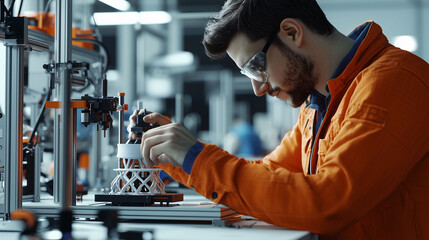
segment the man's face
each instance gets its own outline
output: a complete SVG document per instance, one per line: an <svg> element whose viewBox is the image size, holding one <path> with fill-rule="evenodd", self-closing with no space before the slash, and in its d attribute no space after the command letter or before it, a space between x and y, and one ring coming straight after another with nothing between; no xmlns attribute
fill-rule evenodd
<svg viewBox="0 0 429 240"><path fill-rule="evenodd" d="M251 79L255 95L262 96L267 93L272 96L289 102L290 106L297 107L302 105L314 88L317 81L313 74L313 65L312 61L294 52L286 45L282 41L275 40L278 44L273 43L269 48L266 54L266 71L269 76L268 81L264 83ZM240 68L257 52L261 50L267 40L263 39L255 42L250 42L244 34L238 33L232 40L226 52Z"/></svg>

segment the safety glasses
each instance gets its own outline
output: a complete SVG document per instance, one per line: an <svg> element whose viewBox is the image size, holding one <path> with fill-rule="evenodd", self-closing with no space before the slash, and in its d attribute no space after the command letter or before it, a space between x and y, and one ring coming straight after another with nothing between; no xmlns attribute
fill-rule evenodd
<svg viewBox="0 0 429 240"><path fill-rule="evenodd" d="M269 77L268 73L266 71L266 54L274 38L277 34L276 30L269 38L266 43L262 50L258 52L249 60L245 63L241 69L241 73L249 78L257 81L263 83L267 82Z"/></svg>

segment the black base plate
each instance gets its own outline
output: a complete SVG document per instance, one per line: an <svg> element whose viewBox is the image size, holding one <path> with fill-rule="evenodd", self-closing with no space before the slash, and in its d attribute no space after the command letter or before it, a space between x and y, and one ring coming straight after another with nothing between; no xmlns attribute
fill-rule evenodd
<svg viewBox="0 0 429 240"><path fill-rule="evenodd" d="M99 194L95 194L95 202L111 202L115 206L144 206L151 205L155 203L160 203L161 207L165 203L168 207L170 202L176 202L183 201L183 194L171 193L167 193L163 194L143 195L121 195Z"/></svg>

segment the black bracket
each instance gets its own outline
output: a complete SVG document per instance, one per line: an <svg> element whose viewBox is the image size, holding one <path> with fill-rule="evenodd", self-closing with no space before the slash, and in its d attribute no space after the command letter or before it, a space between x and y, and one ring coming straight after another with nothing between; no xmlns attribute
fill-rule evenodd
<svg viewBox="0 0 429 240"><path fill-rule="evenodd" d="M131 131L137 134L137 138L141 138L143 133L151 129L159 126L159 124L157 123L147 123L143 120L144 116L148 115L148 112L147 114L146 109L144 109L144 113L139 115L137 115L136 124L135 126L131 128Z"/></svg>
<svg viewBox="0 0 429 240"><path fill-rule="evenodd" d="M90 66L89 63L83 62L69 61L65 63L56 63L52 61L50 63L46 64L43 65L43 69L45 69L47 73L55 73L56 69L63 68L67 69L72 71L72 73L78 73L82 70L89 70Z"/></svg>
<svg viewBox="0 0 429 240"><path fill-rule="evenodd" d="M23 45L27 44L28 38L28 18L24 17L6 17L5 22L5 38L6 42L10 42L12 44L16 44Z"/></svg>
<svg viewBox="0 0 429 240"><path fill-rule="evenodd" d="M5 16L3 15L5 15L7 10L4 4L4 0L0 0L0 23L3 23L5 19Z"/></svg>

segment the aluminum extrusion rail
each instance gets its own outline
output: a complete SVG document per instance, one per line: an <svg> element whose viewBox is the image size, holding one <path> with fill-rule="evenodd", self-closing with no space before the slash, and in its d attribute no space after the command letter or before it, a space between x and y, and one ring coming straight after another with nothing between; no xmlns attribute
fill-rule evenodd
<svg viewBox="0 0 429 240"><path fill-rule="evenodd" d="M32 29L28 29L28 45L32 50L36 51L40 51L53 52L54 42L54 37L48 34ZM72 59L78 61L84 61L92 63L100 61L101 57L99 53L95 51L76 46L72 46ZM5 40L5 35L3 31L0 31L0 41Z"/></svg>
<svg viewBox="0 0 429 240"><path fill-rule="evenodd" d="M111 206L109 205L85 206L73 206L69 208L73 211L73 216L76 218L85 218L94 219L98 217L98 212L103 209L118 210L118 218L125 220L157 220L172 221L170 220L179 221L203 221L210 222L230 219L238 216L239 214L228 207L220 206L214 204L211 205L174 206L166 207L157 206L150 207ZM61 210L61 207L55 207L35 205L33 206L25 206L22 208L33 212L39 217L54 218L58 218Z"/></svg>

